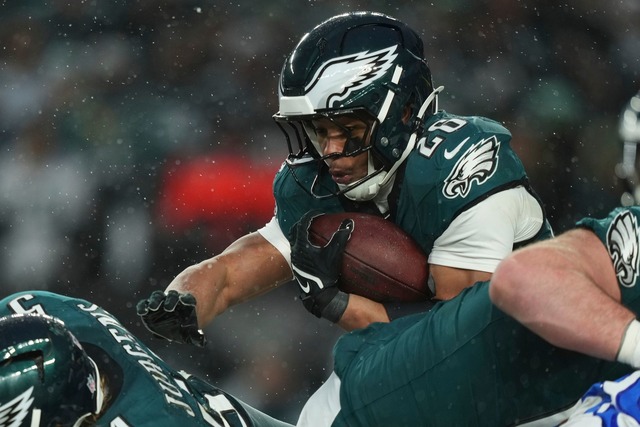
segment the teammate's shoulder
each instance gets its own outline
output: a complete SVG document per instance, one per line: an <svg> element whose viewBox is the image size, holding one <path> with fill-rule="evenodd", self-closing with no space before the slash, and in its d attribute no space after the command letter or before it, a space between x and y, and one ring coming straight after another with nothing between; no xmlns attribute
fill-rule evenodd
<svg viewBox="0 0 640 427"><path fill-rule="evenodd" d="M4 303L4 301L8 301L22 298L27 300L35 298L60 299L66 298L64 296L49 291L41 290L26 290L22 291L19 291L6 296L0 300L0 304Z"/></svg>
<svg viewBox="0 0 640 427"><path fill-rule="evenodd" d="M9 314L35 311L40 312L44 306L56 312L55 307L64 307L79 300L59 294L43 290L25 290L10 294L0 300L0 317Z"/></svg>
<svg viewBox="0 0 640 427"><path fill-rule="evenodd" d="M640 206L631 206L629 207L616 207L604 217L593 217L589 216L581 219L576 223L576 227L590 229L600 236L607 236L611 234L613 230L619 230L623 229L627 231L620 232L636 240L640 240Z"/></svg>

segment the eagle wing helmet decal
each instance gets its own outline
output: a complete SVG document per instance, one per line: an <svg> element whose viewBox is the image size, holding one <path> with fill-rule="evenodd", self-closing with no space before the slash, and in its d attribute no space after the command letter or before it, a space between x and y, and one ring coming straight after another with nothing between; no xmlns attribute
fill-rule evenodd
<svg viewBox="0 0 640 427"><path fill-rule="evenodd" d="M305 88L306 95L315 109L332 108L341 101L348 98L352 92L362 89L385 74L392 66L397 56L397 44L387 48L372 52L366 51L336 58L324 64L316 73Z"/></svg>
<svg viewBox="0 0 640 427"><path fill-rule="evenodd" d="M497 168L498 162L498 152L500 144L495 135L487 139L481 141L469 148L456 164L449 175L444 182L443 193L445 197L452 199L459 196L466 197L469 193L474 180L480 185L486 181L493 175Z"/></svg>
<svg viewBox="0 0 640 427"><path fill-rule="evenodd" d="M33 387L31 387L23 393L6 403L0 403L0 427L20 427L27 416L30 412L34 399L32 395Z"/></svg>
<svg viewBox="0 0 640 427"><path fill-rule="evenodd" d="M628 211L624 211L615 217L611 224L607 233L607 246L616 274L621 285L627 287L633 287L639 274L639 245L640 233L638 227L637 219Z"/></svg>

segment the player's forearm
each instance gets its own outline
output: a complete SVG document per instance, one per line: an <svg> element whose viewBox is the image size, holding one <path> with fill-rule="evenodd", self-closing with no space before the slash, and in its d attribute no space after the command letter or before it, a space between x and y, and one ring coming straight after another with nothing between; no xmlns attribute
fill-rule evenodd
<svg viewBox="0 0 640 427"><path fill-rule="evenodd" d="M262 294L275 287L279 282L275 280L268 280L269 274L262 276L250 274L249 267L244 268L236 262L237 256L231 256L222 254L189 267L179 274L168 287L167 291L173 289L178 291L191 293L197 299L196 310L199 327L204 327L208 324L217 316L232 306Z"/></svg>
<svg viewBox="0 0 640 427"><path fill-rule="evenodd" d="M195 296L197 302L196 309L199 327L204 327L216 316L223 312L229 307L265 293L283 283L292 279L291 270L287 262L278 250L257 233L251 233L233 243L219 255L189 267L182 272L172 281L167 290L173 289L182 292L188 292Z"/></svg>
<svg viewBox="0 0 640 427"><path fill-rule="evenodd" d="M222 296L222 291L224 284L224 272L215 257L190 266L177 275L169 285L165 291L174 290L183 293L191 293L196 299L196 311L198 323L201 328L205 326L216 316L228 308L228 303Z"/></svg>

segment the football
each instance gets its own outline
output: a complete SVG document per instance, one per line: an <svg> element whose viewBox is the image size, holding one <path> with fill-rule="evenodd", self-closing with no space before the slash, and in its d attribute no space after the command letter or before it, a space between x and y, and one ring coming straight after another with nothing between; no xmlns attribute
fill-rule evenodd
<svg viewBox="0 0 640 427"><path fill-rule="evenodd" d="M309 229L309 241L318 246L326 245L343 220L349 218L354 220L354 227L350 238L346 245L338 286L342 291L363 296L378 302L414 302L428 300L431 295L428 285L429 270L426 255L413 239L392 222L375 215L351 212L345 213L324 214L314 218Z"/></svg>

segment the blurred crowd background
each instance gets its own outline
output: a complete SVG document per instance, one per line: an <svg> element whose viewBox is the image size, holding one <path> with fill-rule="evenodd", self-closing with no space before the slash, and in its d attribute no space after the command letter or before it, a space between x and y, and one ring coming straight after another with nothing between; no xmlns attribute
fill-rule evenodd
<svg viewBox="0 0 640 427"><path fill-rule="evenodd" d="M0 272L2 295L25 289L45 289L90 299L114 313L174 366L194 372L275 416L293 422L303 402L331 371L331 347L341 330L304 312L292 284L227 312L206 329L210 344L204 350L153 340L135 316L135 303L155 289L163 289L180 270L222 250L236 238L263 225L273 215L271 180L287 153L285 141L270 117L277 111L277 79L285 56L307 30L336 13L367 9L388 13L406 22L422 35L435 84L446 86L440 97L440 107L455 114L487 116L505 124L513 132L513 145L522 158L558 232L583 215L602 215L619 202L622 189L613 172L622 152L617 130L620 109L640 87L640 3L636 0L533 0L355 1L310 0L230 1L204 0L4 0L0 4Z"/></svg>

